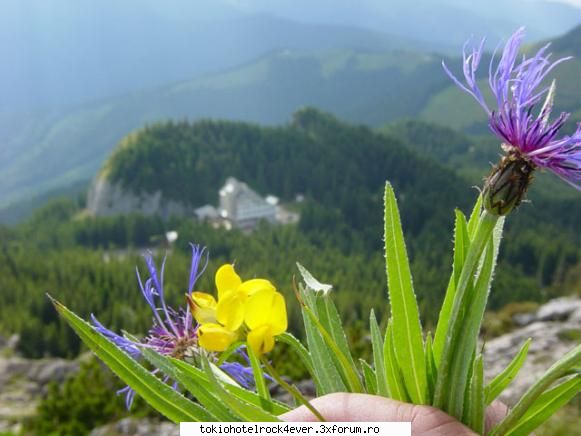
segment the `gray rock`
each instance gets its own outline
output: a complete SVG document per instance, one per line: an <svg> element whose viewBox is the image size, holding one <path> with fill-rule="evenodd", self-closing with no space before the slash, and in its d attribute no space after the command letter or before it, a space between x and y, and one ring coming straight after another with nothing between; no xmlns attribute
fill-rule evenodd
<svg viewBox="0 0 581 436"><path fill-rule="evenodd" d="M140 213L146 215L158 215L164 218L168 218L173 215L178 215L182 216L187 215L194 216L194 208L182 203L166 199L162 197L161 191L157 191L153 193L133 193L126 190L118 184L111 183L105 176L101 174L96 177L92 184L87 197L87 210L91 215L98 216L108 216L132 213Z"/></svg>
<svg viewBox="0 0 581 436"><path fill-rule="evenodd" d="M501 395L500 399L510 405L514 404L531 385L557 360L576 345L575 334L581 332L581 300L573 298L562 298L552 301L540 307L536 313L532 323L485 343L484 355L486 376L489 381L507 366L523 344L528 338L532 338L527 358L517 377Z"/></svg>
<svg viewBox="0 0 581 436"><path fill-rule="evenodd" d="M179 426L169 422L161 422L145 419L125 418L115 423L106 425L95 429L90 433L90 436L120 436L124 435L139 436L148 436L152 435L163 436L179 436Z"/></svg>
<svg viewBox="0 0 581 436"><path fill-rule="evenodd" d="M574 298L564 297L562 298L554 299L539 308L536 314L536 319L539 321L565 321L575 312L581 310L581 300L576 299Z"/></svg>

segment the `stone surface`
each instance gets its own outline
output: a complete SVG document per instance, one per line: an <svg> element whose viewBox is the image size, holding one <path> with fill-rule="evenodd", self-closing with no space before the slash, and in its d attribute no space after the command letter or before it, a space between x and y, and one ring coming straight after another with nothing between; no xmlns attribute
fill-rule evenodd
<svg viewBox="0 0 581 436"><path fill-rule="evenodd" d="M48 384L53 380L61 382L69 375L77 371L79 367L78 361L71 361L63 359L43 359L35 360L18 357L0 357L0 431L17 433L22 420L35 414L39 399L46 390Z"/></svg>
<svg viewBox="0 0 581 436"><path fill-rule="evenodd" d="M182 216L187 215L194 216L194 208L188 206L182 203L169 200L163 198L161 192L135 194L127 191L118 184L114 184L107 180L104 176L97 176L93 182L89 190L87 197L87 210L89 214L96 216L109 216L121 214L140 213L144 215L158 215L165 219L173 215L177 215Z"/></svg>
<svg viewBox="0 0 581 436"><path fill-rule="evenodd" d="M581 300L573 298L561 298L551 301L540 307L535 313L530 314L527 325L487 342L484 349L485 367L487 379L491 379L503 370L507 366L523 344L528 338L532 338L527 358L517 377L501 395L501 399L508 404L512 404L557 360L576 345L581 331Z"/></svg>
<svg viewBox="0 0 581 436"><path fill-rule="evenodd" d="M110 424L94 429L90 434L90 436L120 436L124 435L139 436L148 436L152 435L161 436L179 436L179 426L168 422L161 422L145 419L126 418L114 423Z"/></svg>

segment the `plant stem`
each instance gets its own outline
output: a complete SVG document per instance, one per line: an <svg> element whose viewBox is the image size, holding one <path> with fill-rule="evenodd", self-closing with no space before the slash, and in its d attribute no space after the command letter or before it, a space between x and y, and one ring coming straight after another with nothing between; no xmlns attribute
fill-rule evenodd
<svg viewBox="0 0 581 436"><path fill-rule="evenodd" d="M289 384L285 381L282 378L271 365L266 358L262 357L261 360L265 368L271 377L293 396L298 402L306 407L322 422L326 422L326 420L320 413L302 394L296 387Z"/></svg>
<svg viewBox="0 0 581 436"><path fill-rule="evenodd" d="M572 368L581 364L581 345L578 345L564 356L546 371L544 375L531 386L506 417L491 431L490 436L497 435L503 435L516 425L523 416L529 409L537 398L551 385L557 380L562 377L568 375Z"/></svg>
<svg viewBox="0 0 581 436"><path fill-rule="evenodd" d="M466 297L468 287L472 284L480 259L488 242L499 217L484 210L481 216L473 239L470 245L456 288L455 296L446 335L446 339L442 353L434 398L433 405L460 419L461 419L467 380L467 372L472 363L470 355L459 355L457 348L457 339L464 333L464 325L467 321L464 316L468 311L469 303ZM452 379L450 370L458 360L465 360L463 364L466 368L466 374L458 379Z"/></svg>

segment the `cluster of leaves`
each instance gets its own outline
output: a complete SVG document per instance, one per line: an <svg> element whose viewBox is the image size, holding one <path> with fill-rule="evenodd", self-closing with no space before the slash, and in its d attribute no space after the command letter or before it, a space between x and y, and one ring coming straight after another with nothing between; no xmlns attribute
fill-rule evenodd
<svg viewBox="0 0 581 436"><path fill-rule="evenodd" d="M290 345L308 370L320 395L333 392L371 393L421 405L434 405L454 416L479 434L485 434L485 409L508 385L522 367L530 342L526 342L506 369L485 386L482 355L478 351L477 338L485 308L501 239L503 220L481 211L479 200L469 220L457 211L454 244L454 266L434 336L428 333L424 340L395 194L388 184L385 193L385 238L386 264L391 316L383 333L372 310L370 322L374 364L361 360L356 364L344 331L342 321L329 293L331 286L322 284L300 265L299 269L306 284L298 292L305 329L307 348L289 333L281 335L280 340ZM171 389L67 308L55 301L55 308L89 347L120 377L158 411L173 421L279 421L278 416L288 410L287 406L272 399L264 381L263 367L297 399L309 408L321 420L325 419L302 396L298 390L284 381L273 371L267 358L260 359L247 347L256 385L256 392L246 391L231 380L200 351L201 367L143 348L142 353L149 362L180 385L195 401ZM581 378L576 370L581 360L581 345L565 355L534 383L504 419L490 431L490 435L529 434L577 394L581 388Z"/></svg>

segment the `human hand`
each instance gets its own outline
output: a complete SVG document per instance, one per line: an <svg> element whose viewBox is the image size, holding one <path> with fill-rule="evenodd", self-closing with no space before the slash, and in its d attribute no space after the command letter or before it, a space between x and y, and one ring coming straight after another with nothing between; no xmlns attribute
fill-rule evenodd
<svg viewBox="0 0 581 436"><path fill-rule="evenodd" d="M380 422L386 421L397 422L411 422L413 435L441 436L463 436L474 435L474 432L454 418L435 408L428 406L413 405L378 396L362 394L334 393L314 399L311 403L328 421L337 421L350 422L357 421ZM505 416L508 410L506 406L499 402L495 402L487 409L486 420L486 429L488 430ZM284 421L293 421L314 422L318 420L304 405L281 416Z"/></svg>

